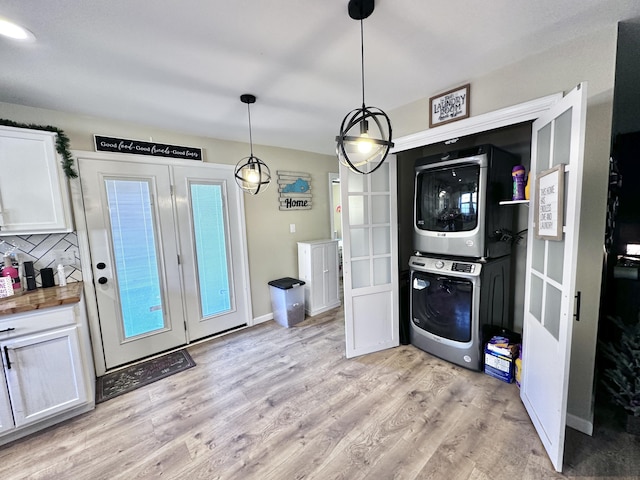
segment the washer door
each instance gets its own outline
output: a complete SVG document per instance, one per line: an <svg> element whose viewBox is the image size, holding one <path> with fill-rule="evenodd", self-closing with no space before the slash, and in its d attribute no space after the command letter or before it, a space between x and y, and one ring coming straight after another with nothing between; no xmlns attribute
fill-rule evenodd
<svg viewBox="0 0 640 480"><path fill-rule="evenodd" d="M440 337L463 343L471 341L472 337L472 322L473 284L471 280L416 271L412 271L411 280L411 300L412 322L419 328Z"/></svg>

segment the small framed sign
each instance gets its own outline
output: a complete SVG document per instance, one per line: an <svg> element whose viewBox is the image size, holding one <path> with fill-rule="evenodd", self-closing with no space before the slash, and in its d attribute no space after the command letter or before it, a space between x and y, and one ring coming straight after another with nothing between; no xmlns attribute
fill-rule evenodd
<svg viewBox="0 0 640 480"><path fill-rule="evenodd" d="M429 98L430 107L429 118L429 126L430 128L466 118L470 117L469 116L470 83Z"/></svg>
<svg viewBox="0 0 640 480"><path fill-rule="evenodd" d="M290 210L310 210L312 206L311 177L310 173L285 171L277 171L278 177L279 205L279 210L283 211Z"/></svg>
<svg viewBox="0 0 640 480"><path fill-rule="evenodd" d="M534 216L535 214L535 234L536 238L540 239L560 241L563 237L564 203L564 176L565 164L560 164L550 169L539 173L535 181L536 202Z"/></svg>

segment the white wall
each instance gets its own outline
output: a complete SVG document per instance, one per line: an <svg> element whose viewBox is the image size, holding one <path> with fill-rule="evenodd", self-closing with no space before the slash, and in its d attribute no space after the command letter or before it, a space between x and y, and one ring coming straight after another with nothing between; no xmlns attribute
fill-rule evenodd
<svg viewBox="0 0 640 480"><path fill-rule="evenodd" d="M286 276L296 277L298 273L297 264L297 242L332 237L330 232L328 172L338 172L338 162L336 157L286 149L254 145L254 154L266 162L271 171L274 182L266 191L256 196L245 195L245 205L253 316L259 318L271 313L268 281ZM75 150L94 151L93 134L144 140L152 138L155 142L199 147L203 149L205 161L222 164L235 164L241 159L249 155L249 144L232 142L159 130L149 127L49 110L0 103L0 117L22 123L31 123L39 125L52 125L63 130L70 139L71 149ZM301 171L310 173L312 177L313 206L312 210L280 211L277 187L277 170ZM289 233L290 223L296 224L296 233Z"/></svg>
<svg viewBox="0 0 640 480"><path fill-rule="evenodd" d="M564 45L530 57L510 66L481 77L461 78L457 85L442 85L441 92L466 83L471 83L470 116L484 113L558 92L570 90L581 81L588 82L588 100L584 174L584 191L580 224L580 243L577 287L583 294L581 323L574 322L569 398L570 425L587 431L593 419L592 398L603 252L603 246L608 178L608 167L616 49L616 27L589 33ZM428 129L428 98L440 92L425 92L425 98L389 112L397 137ZM524 271L515 271L516 282L524 282ZM516 298L516 305L523 309L523 298Z"/></svg>

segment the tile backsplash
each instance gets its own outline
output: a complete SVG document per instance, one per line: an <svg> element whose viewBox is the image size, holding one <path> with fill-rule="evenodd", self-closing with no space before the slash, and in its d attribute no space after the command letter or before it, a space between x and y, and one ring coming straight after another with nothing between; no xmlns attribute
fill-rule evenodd
<svg viewBox="0 0 640 480"><path fill-rule="evenodd" d="M33 261L36 274L36 287L41 287L40 269L48 267L53 268L55 274L57 265L56 258L56 251L74 251L75 264L64 266L67 282L75 282L82 281L82 273L79 255L77 236L76 232L57 234L42 234L19 236L6 236L0 237L0 256L9 251L13 251L20 262ZM56 285L59 283L56 274Z"/></svg>

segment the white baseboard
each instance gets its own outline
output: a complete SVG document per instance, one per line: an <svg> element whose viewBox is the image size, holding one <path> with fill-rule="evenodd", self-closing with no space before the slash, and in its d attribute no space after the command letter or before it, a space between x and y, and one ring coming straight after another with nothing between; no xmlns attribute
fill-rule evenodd
<svg viewBox="0 0 640 480"><path fill-rule="evenodd" d="M259 317L255 317L252 324L255 325L268 321L273 319L273 313L269 313Z"/></svg>
<svg viewBox="0 0 640 480"><path fill-rule="evenodd" d="M571 414L567 412L566 425L574 429L587 435L592 436L593 432L593 421L584 419Z"/></svg>

